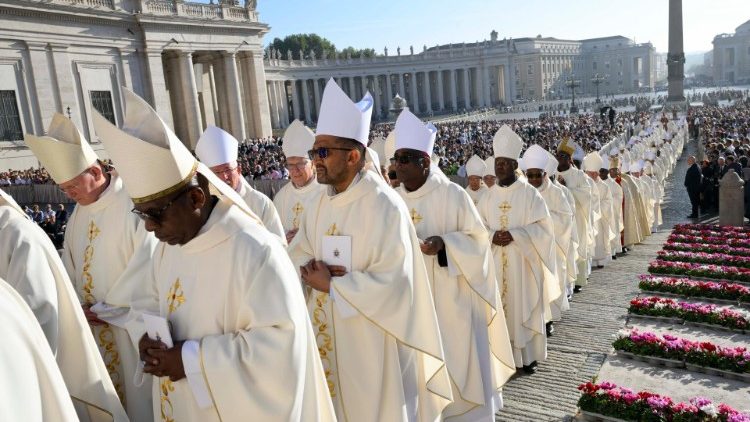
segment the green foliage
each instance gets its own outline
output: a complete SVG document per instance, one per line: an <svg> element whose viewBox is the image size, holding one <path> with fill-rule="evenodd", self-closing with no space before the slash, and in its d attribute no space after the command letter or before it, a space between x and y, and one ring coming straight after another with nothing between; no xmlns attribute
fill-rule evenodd
<svg viewBox="0 0 750 422"><path fill-rule="evenodd" d="M299 59L299 52L302 51L305 59L310 58L310 51L315 51L315 58L321 58L325 55L330 57L337 52L341 57L345 57L347 53L350 53L352 58L367 57L373 57L377 54L374 49L356 49L353 47L348 47L342 50L338 50L334 44L329 40L316 34L295 34L286 36L282 39L276 37L269 45L270 48L278 50L284 59L287 59L287 52L290 50L295 60Z"/></svg>

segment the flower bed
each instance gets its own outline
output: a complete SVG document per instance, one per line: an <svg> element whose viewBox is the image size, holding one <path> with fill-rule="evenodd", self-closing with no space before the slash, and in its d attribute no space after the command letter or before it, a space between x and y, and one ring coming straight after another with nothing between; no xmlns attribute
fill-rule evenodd
<svg viewBox="0 0 750 422"><path fill-rule="evenodd" d="M721 282L700 281L683 278L668 277L647 275L640 275L639 289L652 292L669 293L685 297L693 297L713 299L719 299L739 303L743 302L750 303L750 287L735 283Z"/></svg>
<svg viewBox="0 0 750 422"><path fill-rule="evenodd" d="M729 247L725 244L692 243L668 242L663 247L664 250L692 252L717 253L723 253L734 256L750 257L750 248L738 247Z"/></svg>
<svg viewBox="0 0 750 422"><path fill-rule="evenodd" d="M622 330L613 344L615 350L641 356L677 361L706 368L718 369L717 375L724 375L724 372L734 373L741 376L737 378L750 382L750 351L745 347L724 347L708 342L691 341L666 334L659 336L651 332L643 332L633 329L632 331ZM667 362L667 366L673 366Z"/></svg>
<svg viewBox="0 0 750 422"><path fill-rule="evenodd" d="M676 318L695 323L721 327L742 332L750 328L750 319L746 312L718 306L714 304L693 303L678 301L673 299L650 296L652 297L635 298L631 300L629 310L631 314L657 317Z"/></svg>
<svg viewBox="0 0 750 422"><path fill-rule="evenodd" d="M723 236L714 236L702 235L704 236L693 235L677 234L673 233L668 237L667 242L680 243L701 243L737 247L750 248L750 239L737 239L727 238Z"/></svg>
<svg viewBox="0 0 750 422"><path fill-rule="evenodd" d="M605 381L601 383L590 382L579 385L578 389L583 393L577 404L582 412L602 416L615 418L624 421L663 421L686 422L690 421L725 422L750 422L750 415L743 414L725 404L715 404L706 398L698 397L690 399L688 403L676 403L669 397L645 391L637 392Z"/></svg>
<svg viewBox="0 0 750 422"><path fill-rule="evenodd" d="M657 259L649 264L648 272L655 274L676 275L707 278L719 280L726 280L750 283L750 269L744 268L721 265L680 262L666 261Z"/></svg>
<svg viewBox="0 0 750 422"><path fill-rule="evenodd" d="M750 232L736 231L728 231L712 229L702 229L700 230L684 228L675 228L673 231L674 234L688 235L695 236L699 236L720 237L738 239L750 239Z"/></svg>
<svg viewBox="0 0 750 422"><path fill-rule="evenodd" d="M657 258L664 261L677 262L682 262L708 264L728 266L744 268L750 269L750 257L741 256L737 256L721 253L712 253L685 251L662 250L657 252Z"/></svg>
<svg viewBox="0 0 750 422"><path fill-rule="evenodd" d="M705 224L689 224L678 224L674 226L674 230L697 230L701 231L706 230L720 232L731 232L750 233L750 227L740 226L721 225Z"/></svg>

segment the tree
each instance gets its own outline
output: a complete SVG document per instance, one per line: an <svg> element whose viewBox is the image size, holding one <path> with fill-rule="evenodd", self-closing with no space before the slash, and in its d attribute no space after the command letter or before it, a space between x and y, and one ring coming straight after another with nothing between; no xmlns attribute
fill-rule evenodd
<svg viewBox="0 0 750 422"><path fill-rule="evenodd" d="M299 52L301 51L306 59L310 57L310 51L314 51L317 58L321 58L325 55L329 57L336 53L343 57L349 52L352 58L369 57L373 57L377 55L374 49L356 49L350 46L342 50L337 50L335 45L327 39L316 34L295 34L286 36L284 39L276 38L269 44L270 48L278 50L284 59L289 59L286 55L289 50L295 59L299 59Z"/></svg>

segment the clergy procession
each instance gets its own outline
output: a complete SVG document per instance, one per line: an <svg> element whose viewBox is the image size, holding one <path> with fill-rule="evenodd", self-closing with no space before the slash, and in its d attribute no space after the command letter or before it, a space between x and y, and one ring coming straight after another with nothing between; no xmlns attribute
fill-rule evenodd
<svg viewBox="0 0 750 422"><path fill-rule="evenodd" d="M45 136L25 135L25 142L64 193L76 204L66 229L61 254L12 197L0 190L0 327L3 339L1 366L14 382L0 382L1 420L97 421L491 421L503 407L502 387L513 377L530 376L547 357L547 340L593 272L606 266L660 229L664 185L685 145L688 129L684 118L642 115L628 131L616 131L594 150L567 132L549 146L526 142L509 124L498 127L487 156L474 155L464 163L468 186L459 186L441 171L435 145L438 128L404 109L387 136L371 133L372 96L368 93L355 104L332 78L326 85L315 131L296 120L285 131L282 146L291 180L271 199L249 185L238 166L238 140L218 127L208 126L192 153L146 101L124 88L124 120L119 128L95 111L94 128L112 164L102 161L70 118L55 114Z"/></svg>

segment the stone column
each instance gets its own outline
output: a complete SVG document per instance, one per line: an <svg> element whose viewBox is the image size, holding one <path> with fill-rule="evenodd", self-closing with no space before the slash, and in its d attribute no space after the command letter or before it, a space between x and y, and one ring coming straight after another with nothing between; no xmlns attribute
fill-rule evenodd
<svg viewBox="0 0 750 422"><path fill-rule="evenodd" d="M289 115L288 98L284 81L278 81L277 84L277 90L278 102L280 109L279 115L280 121L280 128L286 128L289 124Z"/></svg>
<svg viewBox="0 0 750 422"><path fill-rule="evenodd" d="M224 63L228 109L230 122L229 126L225 129L241 142L247 137L244 119L243 105L240 93L240 89L239 76L236 61L236 54L233 52L222 52L222 56Z"/></svg>
<svg viewBox="0 0 750 422"><path fill-rule="evenodd" d="M270 110L269 107L269 98L267 94L265 74L262 52L246 51L239 58L245 62L245 68L246 72L243 76L243 86L246 92L245 101L247 107L245 111L251 115L254 131L248 135L254 138L264 138L272 135Z"/></svg>
<svg viewBox="0 0 750 422"><path fill-rule="evenodd" d="M464 107L468 110L471 106L471 98L469 78L469 68L464 68L462 72L463 76Z"/></svg>
<svg viewBox="0 0 750 422"><path fill-rule="evenodd" d="M314 80L313 78L314 97L315 103L315 110L316 120L319 115L320 111L321 96L319 79L315 78Z"/></svg>
<svg viewBox="0 0 750 422"><path fill-rule="evenodd" d="M386 112L385 110L386 115L389 113L391 102L393 98L392 87L392 79L391 74L387 73L385 77L386 77L386 95L385 104Z"/></svg>
<svg viewBox="0 0 750 422"><path fill-rule="evenodd" d="M355 93L355 88L356 84L354 82L354 77L350 76L346 79L348 79L348 89L350 98L355 102L359 100L361 98L357 98L356 91Z"/></svg>
<svg viewBox="0 0 750 422"><path fill-rule="evenodd" d="M455 112L458 110L457 95L457 87L456 85L457 73L456 69L450 69L450 92L452 108L452 111Z"/></svg>
<svg viewBox="0 0 750 422"><path fill-rule="evenodd" d="M179 68L180 82L179 87L173 87L181 90L181 97L184 109L178 111L184 116L181 140L189 149L193 150L203 131L202 122L199 105L195 75L192 58L192 53L188 51L179 51L177 60Z"/></svg>
<svg viewBox="0 0 750 422"><path fill-rule="evenodd" d="M484 96L482 80L483 81L482 69L483 68L479 67L474 68L475 72L474 84L474 92L476 99L477 107L484 107Z"/></svg>
<svg viewBox="0 0 750 422"><path fill-rule="evenodd" d="M412 71L410 79L410 90L411 92L409 106L411 110L414 114L419 114L420 110L418 94L418 88L417 73Z"/></svg>
<svg viewBox="0 0 750 422"><path fill-rule="evenodd" d="M685 103L685 99L683 86L684 82L684 69L685 57L683 47L682 0L669 0L669 36L667 61L668 69L668 93L667 102L678 103Z"/></svg>
<svg viewBox="0 0 750 422"><path fill-rule="evenodd" d="M438 94L438 111L443 111L445 107L444 94L444 85L443 87L444 79L444 73L442 70L438 70L436 76L436 82Z"/></svg>
<svg viewBox="0 0 750 422"><path fill-rule="evenodd" d="M310 110L311 104L309 95L308 80L306 79L301 80L302 86L302 93L303 97L304 115L306 124L310 124L312 122L311 113L311 108Z"/></svg>
<svg viewBox="0 0 750 422"><path fill-rule="evenodd" d="M359 77L360 81L360 89L358 92L358 99L361 99L365 94L369 90L367 86L370 76L361 76ZM375 92L374 94L375 88L373 83L373 92L370 93L375 97Z"/></svg>
<svg viewBox="0 0 750 422"><path fill-rule="evenodd" d="M425 111L428 113L432 112L432 98L430 82L430 72L424 72L424 80L426 108Z"/></svg>
<svg viewBox="0 0 750 422"><path fill-rule="evenodd" d="M150 104L168 126L173 127L172 113L168 90L167 90L162 59L162 50L147 50L146 54L147 60L147 68L146 73L147 79L148 91L150 98Z"/></svg>
<svg viewBox="0 0 750 422"><path fill-rule="evenodd" d="M277 105L277 98L275 81L268 81L268 93L271 123L273 128L280 128L279 121L280 123L279 115L279 111Z"/></svg>
<svg viewBox="0 0 750 422"><path fill-rule="evenodd" d="M484 96L484 106L492 106L491 90L490 88L491 84L490 75L491 72L487 66L482 66L482 77Z"/></svg>
<svg viewBox="0 0 750 422"><path fill-rule="evenodd" d="M71 68L71 63L67 45L50 43L50 45L57 83L57 90L59 94L55 96L55 105L59 113L65 114L67 106L74 110L80 110L78 99L75 89L75 82ZM124 65L130 62L134 50L129 50L125 53L121 48L121 56L123 56ZM71 119L79 129L82 125L80 113L76 113L76 115L71 115ZM119 93L113 93L113 102L119 95ZM129 68L124 72L129 74ZM128 86L133 90L132 84ZM93 137L87 138L91 141ZM140 69L137 74L141 74Z"/></svg>
<svg viewBox="0 0 750 422"><path fill-rule="evenodd" d="M292 97L293 115L294 119L300 119L300 106L296 80L291 80L291 93Z"/></svg>
<svg viewBox="0 0 750 422"><path fill-rule="evenodd" d="M373 116L376 120L380 118L382 108L381 103L380 96L378 92L377 81L377 76L367 76L362 78L362 87L363 91L369 91L373 97ZM367 86L370 80L372 81L370 90Z"/></svg>
<svg viewBox="0 0 750 422"><path fill-rule="evenodd" d="M403 72L398 74L398 79L399 89L397 94L405 98L407 94L406 95L405 89L404 76Z"/></svg>

